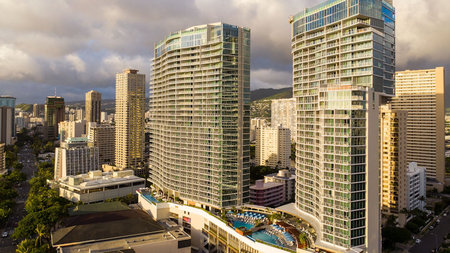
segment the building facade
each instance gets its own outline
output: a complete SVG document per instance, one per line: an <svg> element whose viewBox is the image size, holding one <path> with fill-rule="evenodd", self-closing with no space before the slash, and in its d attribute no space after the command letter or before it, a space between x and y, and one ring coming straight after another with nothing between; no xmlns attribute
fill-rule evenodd
<svg viewBox="0 0 450 253"><path fill-rule="evenodd" d="M249 165L250 149L249 140L250 110L250 29L219 23L196 26L173 33L155 46L155 57L153 61L153 72L151 84L152 95L151 99L150 128L152 141L150 157L151 179L154 186L165 193L202 207L222 208L226 206L239 205L249 201Z"/></svg>
<svg viewBox="0 0 450 253"><path fill-rule="evenodd" d="M92 90L85 94L85 102L86 122L88 123L92 122L101 123L101 108L102 94L99 92ZM88 130L89 125L87 123L87 128L86 133Z"/></svg>
<svg viewBox="0 0 450 253"><path fill-rule="evenodd" d="M113 164L115 156L115 126L108 124L103 124L91 123L89 129L88 137L89 143L98 148L99 152L99 164Z"/></svg>
<svg viewBox="0 0 450 253"><path fill-rule="evenodd" d="M63 97L53 96L48 96L46 100L45 109L44 121L47 129L47 138L52 139L57 139L58 135L58 124L63 121L65 120L65 108L64 99Z"/></svg>
<svg viewBox="0 0 450 253"><path fill-rule="evenodd" d="M82 137L86 134L85 129L86 131L86 121L84 120L79 120L77 121L64 121L60 122L58 126L59 136L59 140L62 142L66 141L69 138Z"/></svg>
<svg viewBox="0 0 450 253"><path fill-rule="evenodd" d="M445 124L444 120L445 116L444 94L445 84L445 76L443 66L435 69L421 70L410 70L398 72L395 74L396 82L395 97L392 102L392 108L400 110L404 110L408 112L407 135L407 162L417 162L418 165L426 168L427 177L443 183L445 178Z"/></svg>
<svg viewBox="0 0 450 253"><path fill-rule="evenodd" d="M255 185L250 186L250 203L259 206L276 207L286 202L285 187L284 183L269 182L265 182L262 178L261 180L256 180Z"/></svg>
<svg viewBox="0 0 450 253"><path fill-rule="evenodd" d="M296 117L295 102L295 98L291 98L287 99L276 99L272 100L271 105L271 125L274 126L282 125L284 127L289 129L291 134L291 142L295 144L296 138Z"/></svg>
<svg viewBox="0 0 450 253"><path fill-rule="evenodd" d="M312 224L318 233L317 247L340 252L354 251L381 252L379 172L379 105L383 103L385 95L393 95L394 89L395 57L395 10L389 2L378 0L330 0L305 10L290 18L292 26L293 91L296 102L297 124L296 159L296 207L299 215Z"/></svg>
<svg viewBox="0 0 450 253"><path fill-rule="evenodd" d="M85 173L99 169L99 155L97 147L89 147L88 145L87 138L73 138L65 140L67 142L62 142L60 147L55 148L55 171L54 176L55 180L64 177L72 175L76 175Z"/></svg>
<svg viewBox="0 0 450 253"><path fill-rule="evenodd" d="M138 70L128 69L116 75L116 99L115 122L115 166L124 169L142 169L144 164L144 124L145 102L145 74L138 74Z"/></svg>
<svg viewBox="0 0 450 253"><path fill-rule="evenodd" d="M407 185L407 210L419 209L423 211L425 207L426 203L425 201L426 197L426 168L418 166L418 164L414 162L409 163L406 177Z"/></svg>
<svg viewBox="0 0 450 253"><path fill-rule="evenodd" d="M287 168L290 166L291 144L291 140L290 131L288 128L284 128L284 126L277 126L275 127L261 127L256 129L256 138L255 157L256 165L261 166L266 166L282 168Z"/></svg>
<svg viewBox="0 0 450 253"><path fill-rule="evenodd" d="M4 143L7 145L13 144L14 139L16 135L15 116L15 104L16 98L8 96L0 96L0 143Z"/></svg>
<svg viewBox="0 0 450 253"><path fill-rule="evenodd" d="M286 202L289 202L294 201L295 191L295 175L293 174L288 170L284 169L285 170L279 170L278 173L271 174L264 176L264 182L266 183L270 182L281 183L284 185L286 200Z"/></svg>
<svg viewBox="0 0 450 253"><path fill-rule="evenodd" d="M5 154L6 156L5 149L5 145L4 143L0 143L0 175L4 174L5 172L6 174L6 164L5 157L6 159Z"/></svg>
<svg viewBox="0 0 450 253"><path fill-rule="evenodd" d="M259 127L265 127L269 125L266 119L260 118L252 118L250 122L250 141L252 142L256 141L256 129Z"/></svg>
<svg viewBox="0 0 450 253"><path fill-rule="evenodd" d="M406 157L406 147L407 143L406 139L407 123L407 112L400 110L393 110L390 105L384 105L380 107L380 140L381 194L381 204L382 212L388 215L393 214L399 214L406 206L407 197L406 192L407 185L406 178L406 170L407 166Z"/></svg>

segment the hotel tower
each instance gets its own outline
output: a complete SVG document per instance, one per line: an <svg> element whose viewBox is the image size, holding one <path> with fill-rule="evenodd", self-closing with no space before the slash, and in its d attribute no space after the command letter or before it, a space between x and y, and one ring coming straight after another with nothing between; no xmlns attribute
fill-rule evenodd
<svg viewBox="0 0 450 253"><path fill-rule="evenodd" d="M339 252L381 252L380 215L380 203L379 106L393 95L395 66L395 16L392 1L372 0L330 0L311 8L310 7L290 18L292 29L293 81L294 96L296 100L297 123L296 160L296 197L295 206L298 214L316 228L317 236L316 247Z"/></svg>
<svg viewBox="0 0 450 253"><path fill-rule="evenodd" d="M228 206L241 205L249 200L249 171L250 79L250 29L219 23L214 23L193 27L173 33L155 45L151 86L152 92L150 114L150 129L152 141L150 148L150 179L156 189L172 197L181 199L186 203L209 209L213 208L218 209Z"/></svg>
<svg viewBox="0 0 450 253"><path fill-rule="evenodd" d="M121 169L143 169L144 161L144 133L145 87L145 74L138 74L138 70L131 69L127 69L120 73L116 74L116 88L115 133L115 166ZM143 174L144 170L137 170L135 174Z"/></svg>

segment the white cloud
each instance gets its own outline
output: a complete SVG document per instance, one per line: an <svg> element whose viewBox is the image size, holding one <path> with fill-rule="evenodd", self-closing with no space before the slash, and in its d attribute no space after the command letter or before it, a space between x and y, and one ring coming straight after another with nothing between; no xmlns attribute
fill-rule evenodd
<svg viewBox="0 0 450 253"><path fill-rule="evenodd" d="M0 80L8 80L12 81L21 80L31 79L37 81L41 79L40 73L40 69L37 63L33 58L24 52L16 48L12 45L5 44L0 46Z"/></svg>
<svg viewBox="0 0 450 253"><path fill-rule="evenodd" d="M72 65L72 69L78 72L85 72L86 68L84 61L77 55L75 54L70 54L65 56L66 61L70 63Z"/></svg>

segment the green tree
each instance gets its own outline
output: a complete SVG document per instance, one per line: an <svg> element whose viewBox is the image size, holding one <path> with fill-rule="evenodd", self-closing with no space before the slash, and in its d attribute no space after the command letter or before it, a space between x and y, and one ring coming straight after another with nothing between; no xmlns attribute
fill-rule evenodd
<svg viewBox="0 0 450 253"><path fill-rule="evenodd" d="M16 250L16 253L45 253L49 251L47 249L50 247L46 244L42 245L38 247L35 246L35 242L33 240L29 239L25 239L21 241Z"/></svg>
<svg viewBox="0 0 450 253"><path fill-rule="evenodd" d="M306 234L305 233L301 233L298 238L299 240L299 248L304 249L308 247L309 246L309 242Z"/></svg>

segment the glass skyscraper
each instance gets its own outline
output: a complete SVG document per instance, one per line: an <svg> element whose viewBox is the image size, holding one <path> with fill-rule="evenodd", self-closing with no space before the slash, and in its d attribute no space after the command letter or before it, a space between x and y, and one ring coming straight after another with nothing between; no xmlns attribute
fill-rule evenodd
<svg viewBox="0 0 450 253"><path fill-rule="evenodd" d="M154 56L152 68L150 122L151 143L150 148L150 179L156 189L173 198L179 198L187 203L201 207L218 209L228 206L241 205L249 200L249 159L250 155L249 136L250 112L250 29L219 23L196 26L173 33L154 46Z"/></svg>
<svg viewBox="0 0 450 253"><path fill-rule="evenodd" d="M379 0L329 0L312 8L306 9L289 19L292 26L293 83L297 114L296 167L296 207L300 215L313 225L318 235L316 246L342 252L353 250L373 252L381 252L380 220L379 169L379 105L387 101L386 96L394 94L395 52L395 12L392 3Z"/></svg>

